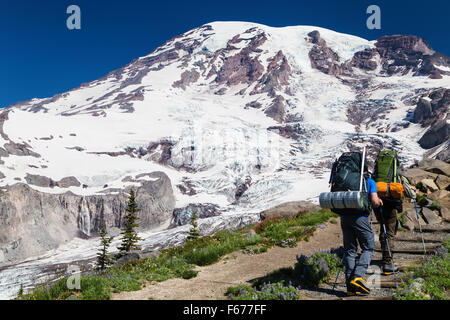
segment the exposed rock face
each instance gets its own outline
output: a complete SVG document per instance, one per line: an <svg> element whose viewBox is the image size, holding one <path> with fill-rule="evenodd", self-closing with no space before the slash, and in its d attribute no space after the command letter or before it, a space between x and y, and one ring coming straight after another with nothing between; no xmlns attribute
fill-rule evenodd
<svg viewBox="0 0 450 320"><path fill-rule="evenodd" d="M450 161L450 142L446 142L444 148L434 157L435 159L443 161L449 163Z"/></svg>
<svg viewBox="0 0 450 320"><path fill-rule="evenodd" d="M105 223L108 228L122 228L122 219L128 198L128 190L121 191L117 194L94 195L82 197L69 192L62 194L50 194L37 191L24 184L19 183L7 188L0 199L0 247L5 257L5 263L9 264L18 260L43 253L48 250L53 249L77 236L87 237L97 235L101 224ZM161 171L148 174L155 181L142 181L140 187L136 188L137 202L140 208L139 215L140 229L145 229L159 223L166 221L171 218L175 203L172 187L169 178ZM70 184L72 179L68 178L64 181Z"/></svg>
<svg viewBox="0 0 450 320"><path fill-rule="evenodd" d="M176 88L181 88L185 91L186 87L195 82L199 79L200 75L197 71L193 70L190 71L186 71L181 74L181 79L175 82L174 82L172 86Z"/></svg>
<svg viewBox="0 0 450 320"><path fill-rule="evenodd" d="M417 106L414 113L413 123L420 123L424 127L431 125L447 117L448 109L450 105L450 89L439 88L423 95L417 102Z"/></svg>
<svg viewBox="0 0 450 320"><path fill-rule="evenodd" d="M242 197L243 194L247 191L251 184L252 180L250 176L247 176L245 180L246 181L239 181L241 182L237 183L237 187L235 193L235 199L238 200Z"/></svg>
<svg viewBox="0 0 450 320"><path fill-rule="evenodd" d="M295 123L293 124L288 124L281 126L271 126L266 129L270 131L273 131L286 138L290 138L294 140L309 139L312 137L316 137L317 138L321 136L321 131L309 128L305 128L305 126L300 123Z"/></svg>
<svg viewBox="0 0 450 320"><path fill-rule="evenodd" d="M377 66L377 64L373 59L377 56L376 51L367 49L363 51L356 52L351 62L350 63L351 66L362 70L368 71L372 71L376 70Z"/></svg>
<svg viewBox="0 0 450 320"><path fill-rule="evenodd" d="M396 108L392 101L386 100L366 99L364 100L356 100L352 102L347 110L347 117L349 122L357 126L361 131L361 126L365 124L365 128L367 129L368 125L375 122L378 119L384 119L389 111L390 111Z"/></svg>
<svg viewBox="0 0 450 320"><path fill-rule="evenodd" d="M265 73L258 81L258 83L250 94L267 93L272 97L276 97L276 90L282 91L281 90L289 85L288 81L291 75L291 68L285 56L281 50L274 57L267 60L270 62Z"/></svg>
<svg viewBox="0 0 450 320"><path fill-rule="evenodd" d="M435 67L435 64L440 63L438 64L448 65L450 61L441 55L434 52L428 45L424 39L416 36L409 36L399 35L397 36L385 36L378 39L375 45L377 51L382 59L382 73L386 73L387 75L400 74L405 75L409 72L412 71L414 75L428 75L433 78L440 78L442 74L446 74L446 72L440 70Z"/></svg>
<svg viewBox="0 0 450 320"><path fill-rule="evenodd" d="M264 113L268 116L272 118L276 121L281 123L285 120L286 112L285 103L285 99L282 95L277 95L273 101L273 103L266 109Z"/></svg>
<svg viewBox="0 0 450 320"><path fill-rule="evenodd" d="M429 118L431 116L432 110L431 102L422 98L419 101L415 110L414 117L414 122L418 123L424 120Z"/></svg>
<svg viewBox="0 0 450 320"><path fill-rule="evenodd" d="M219 206L212 204L207 203L203 204L190 204L186 207L173 210L173 221L170 227L174 227L189 224L191 223L191 217L193 213L197 214L198 219L208 218L220 215Z"/></svg>
<svg viewBox="0 0 450 320"><path fill-rule="evenodd" d="M234 56L228 57L224 60L224 64L218 72L215 81L219 84L225 84L229 86L235 85L241 83L250 83L256 80L263 74L264 68L261 64L257 58L252 58L251 55L253 51L253 47L246 47Z"/></svg>
<svg viewBox="0 0 450 320"><path fill-rule="evenodd" d="M331 75L338 75L342 73L345 67L340 63L338 54L326 45L326 41L320 37L320 33L316 30L309 33L310 40L314 45L309 53L309 57L311 62L312 67L326 74Z"/></svg>
<svg viewBox="0 0 450 320"><path fill-rule="evenodd" d="M422 148L429 149L434 147L448 140L449 136L449 129L450 125L448 124L446 120L439 121L426 132L418 142Z"/></svg>

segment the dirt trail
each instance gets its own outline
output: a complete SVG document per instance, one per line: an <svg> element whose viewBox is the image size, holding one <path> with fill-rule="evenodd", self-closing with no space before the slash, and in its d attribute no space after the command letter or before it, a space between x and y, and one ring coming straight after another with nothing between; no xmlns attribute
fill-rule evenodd
<svg viewBox="0 0 450 320"><path fill-rule="evenodd" d="M327 222L324 229L317 229L308 242L302 241L294 248L273 247L263 254L251 255L235 252L228 255L215 264L196 268L199 272L197 277L187 280L178 278L160 282L147 283L143 290L132 292L123 292L113 295L112 300L217 300L226 299L224 295L228 287L243 284L249 284L253 280L264 276L271 272L284 267L293 267L297 261L295 256L303 254L308 255L314 250L339 248L342 244L342 235L340 225ZM375 235L375 250L367 276L368 284L373 289L369 297L346 297L345 278L342 271L337 282L336 290L333 289L334 278L316 288L302 290L302 299L358 299L379 300L392 299L395 289L399 284L410 266L419 264L424 257L421 239L417 223L414 231L398 231L396 238L396 247L393 251L395 263L400 268L400 275L380 276L381 255L378 237L380 225L374 222L373 227ZM433 249L439 246L445 238L449 236L450 228L450 221L443 221L436 225L426 225L422 227L428 255L432 253Z"/></svg>
<svg viewBox="0 0 450 320"><path fill-rule="evenodd" d="M113 294L112 300L145 300L149 299L162 300L218 300L227 298L224 295L228 287L243 284L249 284L248 281L264 276L270 272L281 268L294 266L296 262L296 255L304 254L309 255L311 251L322 249L336 248L342 245L342 235L339 223L335 224L327 223L325 229L317 229L308 242L303 241L298 243L298 246L294 248L288 248L274 247L270 249L265 253L254 255L243 254L242 252L235 252L228 255L215 264L196 268L199 272L197 277L187 280L179 278L167 280L163 282L148 283L145 288L139 291L129 292L122 292L117 294Z"/></svg>

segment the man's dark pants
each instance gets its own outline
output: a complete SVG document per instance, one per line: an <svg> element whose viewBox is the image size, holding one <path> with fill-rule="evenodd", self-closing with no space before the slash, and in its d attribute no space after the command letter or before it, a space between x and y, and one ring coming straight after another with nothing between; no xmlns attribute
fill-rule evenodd
<svg viewBox="0 0 450 320"><path fill-rule="evenodd" d="M378 208L374 210L377 219L380 223L380 229L379 240L381 245L383 264L392 264L392 260L389 254L389 248L393 256L392 250L396 247L395 246L394 238L397 232L398 228L398 221L397 216L399 212L402 212L402 203L398 201L393 201L383 200L384 204L382 208ZM383 224L384 224L386 228L387 238L387 242L384 231Z"/></svg>
<svg viewBox="0 0 450 320"><path fill-rule="evenodd" d="M370 264L374 248L374 234L370 225L369 218L365 216L348 214L341 216L341 226L343 234L344 250L344 262L347 288L350 281L353 277L365 277L366 272ZM359 242L362 252L356 264L356 256Z"/></svg>

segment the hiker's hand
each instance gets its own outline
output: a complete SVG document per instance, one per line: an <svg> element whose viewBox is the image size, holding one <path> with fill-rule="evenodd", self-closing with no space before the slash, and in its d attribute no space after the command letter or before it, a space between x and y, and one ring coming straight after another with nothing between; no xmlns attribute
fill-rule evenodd
<svg viewBox="0 0 450 320"><path fill-rule="evenodd" d="M379 199L379 206L383 206L383 202L382 199Z"/></svg>

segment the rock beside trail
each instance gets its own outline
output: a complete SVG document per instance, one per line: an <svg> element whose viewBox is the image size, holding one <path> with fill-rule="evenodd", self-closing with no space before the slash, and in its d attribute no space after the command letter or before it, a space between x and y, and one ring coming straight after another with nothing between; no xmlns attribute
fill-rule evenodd
<svg viewBox="0 0 450 320"><path fill-rule="evenodd" d="M442 219L447 221L450 222L450 209L446 208L447 207L442 207L440 211L440 215L442 218Z"/></svg>
<svg viewBox="0 0 450 320"><path fill-rule="evenodd" d="M405 214L403 218L403 222L401 224L405 229L410 230L410 231L414 229L415 222L413 221L414 217L409 214Z"/></svg>
<svg viewBox="0 0 450 320"><path fill-rule="evenodd" d="M284 203L264 211L260 213L261 220L273 217L292 217L296 215L301 211L307 211L314 212L320 210L320 206L307 201L295 201L291 202Z"/></svg>
<svg viewBox="0 0 450 320"><path fill-rule="evenodd" d="M442 200L444 203L449 200L449 195L446 191L450 191L450 164L440 160L428 158L426 158L418 162L417 166L402 171L401 174L407 178L412 185L414 185L434 200Z"/></svg>
<svg viewBox="0 0 450 320"><path fill-rule="evenodd" d="M428 208L424 207L423 209L422 207L422 214L426 222L430 225L438 224L441 223L442 220L441 219L435 212Z"/></svg>
<svg viewBox="0 0 450 320"><path fill-rule="evenodd" d="M434 181L434 182L439 189L442 190L449 190L450 188L450 177L443 175L438 175Z"/></svg>
<svg viewBox="0 0 450 320"><path fill-rule="evenodd" d="M419 182L421 182L423 187L432 192L439 190L438 186L435 183L432 179L424 179Z"/></svg>
<svg viewBox="0 0 450 320"><path fill-rule="evenodd" d="M417 219L417 215L415 209L409 209L411 210L407 210L407 214L405 217L405 219L408 219L413 222L414 226L416 226L418 227ZM423 216L419 215L419 220L421 225L425 225L426 223L422 217Z"/></svg>
<svg viewBox="0 0 450 320"><path fill-rule="evenodd" d="M450 192L446 190L439 190L430 194L429 197L434 200L438 201L442 199L448 198L450 194Z"/></svg>
<svg viewBox="0 0 450 320"><path fill-rule="evenodd" d="M421 160L418 165L420 169L430 172L438 174L442 174L448 176L450 176L450 164L440 160L428 158L424 158L426 159Z"/></svg>
<svg viewBox="0 0 450 320"><path fill-rule="evenodd" d="M411 168L403 171L402 173L409 181L412 185L416 185L424 179L430 179L434 181L435 178L436 180L437 174L428 172L419 168Z"/></svg>

